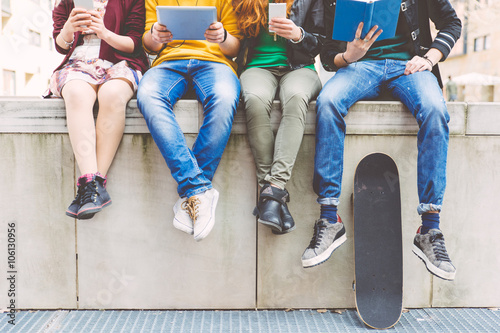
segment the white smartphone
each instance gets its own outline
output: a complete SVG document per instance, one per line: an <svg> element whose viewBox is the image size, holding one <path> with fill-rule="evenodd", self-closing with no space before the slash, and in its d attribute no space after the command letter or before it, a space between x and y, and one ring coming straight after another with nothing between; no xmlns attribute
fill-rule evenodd
<svg viewBox="0 0 500 333"><path fill-rule="evenodd" d="M272 18L276 17L285 18L286 18L286 3L269 3L269 9L268 22L270 22ZM274 32L270 28L269 32L273 33Z"/></svg>
<svg viewBox="0 0 500 333"><path fill-rule="evenodd" d="M93 2L93 0L73 0L74 2L75 7L82 8L83 8L87 10L92 10L94 5Z"/></svg>

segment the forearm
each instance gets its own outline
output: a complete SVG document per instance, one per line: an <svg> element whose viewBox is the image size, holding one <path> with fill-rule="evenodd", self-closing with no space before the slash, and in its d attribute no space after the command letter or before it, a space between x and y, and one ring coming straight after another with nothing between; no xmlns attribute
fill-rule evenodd
<svg viewBox="0 0 500 333"><path fill-rule="evenodd" d="M115 49L122 52L127 53L133 53L135 48L134 42L133 42L132 38L129 37L116 34L110 31L108 31L108 33L102 38L104 41Z"/></svg>
<svg viewBox="0 0 500 333"><path fill-rule="evenodd" d="M69 31L69 30L63 28L58 35L57 34L56 41L57 45L63 49L67 50L71 48L71 46L74 41L74 33Z"/></svg>
<svg viewBox="0 0 500 333"><path fill-rule="evenodd" d="M143 35L143 40L142 38L143 44L147 50L154 53L160 51L163 45L163 43L158 42L154 40L152 35L151 32L151 30Z"/></svg>
<svg viewBox="0 0 500 333"><path fill-rule="evenodd" d="M441 61L444 55L443 54L441 51L435 48L430 48L426 54L425 55L427 58L428 59L432 62L433 66L437 64L440 60Z"/></svg>
<svg viewBox="0 0 500 333"><path fill-rule="evenodd" d="M227 57L232 58L237 56L239 50L240 44L240 40L235 37L228 33L227 32L227 37L225 41L218 44L223 54Z"/></svg>

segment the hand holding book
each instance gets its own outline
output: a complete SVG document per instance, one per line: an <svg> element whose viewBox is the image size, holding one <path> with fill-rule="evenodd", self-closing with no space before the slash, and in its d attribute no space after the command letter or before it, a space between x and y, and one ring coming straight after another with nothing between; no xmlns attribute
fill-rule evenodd
<svg viewBox="0 0 500 333"><path fill-rule="evenodd" d="M358 25L353 41L349 43L348 41L346 51L341 55L343 60L346 65L355 62L363 57L376 40L382 34L383 30L379 29L377 25L373 26L363 38L361 38L363 29L363 21Z"/></svg>
<svg viewBox="0 0 500 333"><path fill-rule="evenodd" d="M379 36L378 40L394 37L400 12L401 0L337 0L337 4L335 10L335 14L332 39L336 40L349 42L354 40L357 28L360 22L364 23L363 29L359 38L364 39L370 29L376 26L384 30Z"/></svg>

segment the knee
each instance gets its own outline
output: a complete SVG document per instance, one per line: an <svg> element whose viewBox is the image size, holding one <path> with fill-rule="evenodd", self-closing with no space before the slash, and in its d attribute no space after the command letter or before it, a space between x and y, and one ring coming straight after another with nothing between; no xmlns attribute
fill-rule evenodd
<svg viewBox="0 0 500 333"><path fill-rule="evenodd" d="M322 91L319 95L316 101L316 112L318 118L325 118L323 117L332 118L343 118L347 113L347 109L343 108L341 101L333 95L326 92Z"/></svg>
<svg viewBox="0 0 500 333"><path fill-rule="evenodd" d="M443 100L442 102L435 102L428 100L422 102L420 106L420 110L417 116L417 120L420 125L426 123L430 125L445 126L447 127L447 125L450 119L447 109L446 105Z"/></svg>
<svg viewBox="0 0 500 333"><path fill-rule="evenodd" d="M106 110L121 111L125 112L125 108L131 97L129 93L119 90L112 90L110 89L98 95L99 109L102 110Z"/></svg>
<svg viewBox="0 0 500 333"><path fill-rule="evenodd" d="M272 101L265 101L259 96L255 94L251 93L244 93L242 98L246 114L247 120L249 120L260 117L269 115L272 105Z"/></svg>

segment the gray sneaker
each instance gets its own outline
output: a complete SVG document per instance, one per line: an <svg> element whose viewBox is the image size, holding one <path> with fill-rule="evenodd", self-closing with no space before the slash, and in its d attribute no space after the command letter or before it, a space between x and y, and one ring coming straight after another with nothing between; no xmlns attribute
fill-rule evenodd
<svg viewBox="0 0 500 333"><path fill-rule="evenodd" d="M215 221L215 212L219 195L218 191L212 188L198 195L193 196L187 199L186 206L187 211L193 222L193 233L195 241L200 241L208 236L214 225Z"/></svg>
<svg viewBox="0 0 500 333"><path fill-rule="evenodd" d="M453 280L455 277L456 269L453 265L449 257L445 245L443 233L438 229L430 229L427 234L420 234L420 227L414 239L413 247L413 251L425 264L428 271L438 277L447 280Z"/></svg>
<svg viewBox="0 0 500 333"><path fill-rule="evenodd" d="M332 224L325 219L320 219L315 222L314 229L314 234L310 243L302 255L302 264L304 268L312 267L320 264L328 260L334 250L346 241L345 228L339 216L337 214L337 223Z"/></svg>
<svg viewBox="0 0 500 333"><path fill-rule="evenodd" d="M173 222L174 227L188 234L193 235L193 221L190 216L188 212L187 203L187 198L185 197L183 198L179 198L175 204L173 208L174 214L175 214Z"/></svg>

